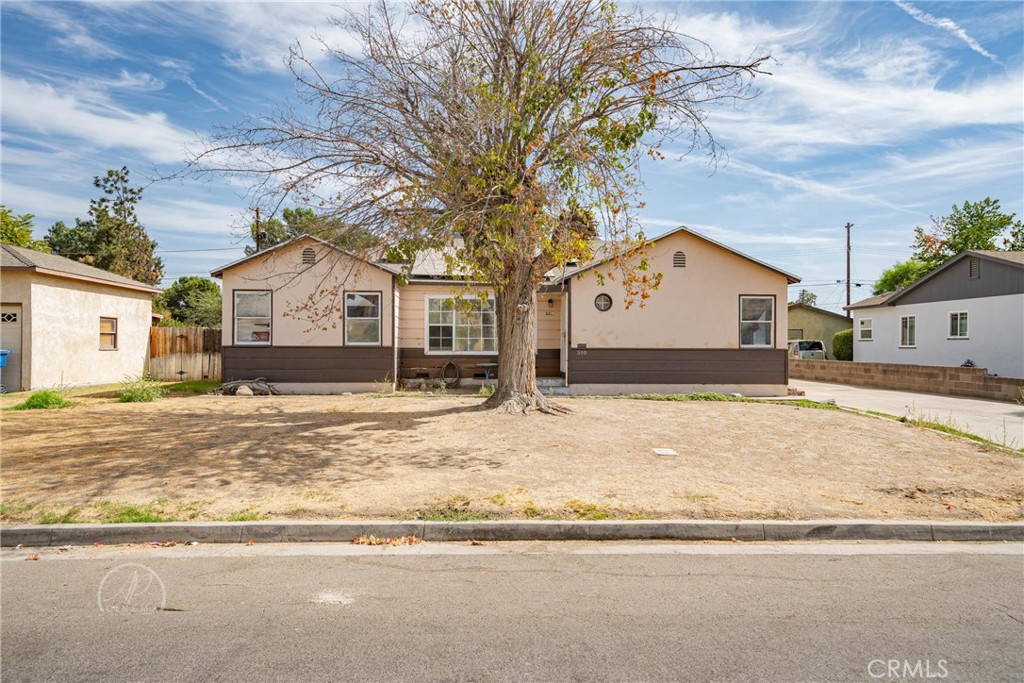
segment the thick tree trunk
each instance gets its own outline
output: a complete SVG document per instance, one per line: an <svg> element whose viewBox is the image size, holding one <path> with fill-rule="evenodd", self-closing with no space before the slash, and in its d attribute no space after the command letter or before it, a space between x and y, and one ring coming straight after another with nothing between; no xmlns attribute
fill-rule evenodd
<svg viewBox="0 0 1024 683"><path fill-rule="evenodd" d="M496 409L500 412L524 413L534 410L547 413L565 413L567 409L548 400L539 390L536 383L535 349L536 333L536 303L535 290L530 282L526 281L520 286L507 288L495 294L496 314L498 329L499 363L495 393L486 401L485 406Z"/></svg>

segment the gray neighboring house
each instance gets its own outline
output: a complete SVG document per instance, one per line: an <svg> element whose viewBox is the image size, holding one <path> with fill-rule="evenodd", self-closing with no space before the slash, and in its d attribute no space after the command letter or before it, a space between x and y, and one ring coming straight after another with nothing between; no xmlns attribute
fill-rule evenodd
<svg viewBox="0 0 1024 683"><path fill-rule="evenodd" d="M143 373L147 356L152 316L152 298L160 289L64 257L2 243L0 250L0 347L12 351L2 372L2 382L8 391L29 390L66 385L81 385L115 383Z"/></svg>
<svg viewBox="0 0 1024 683"><path fill-rule="evenodd" d="M853 316L855 362L897 363L955 367L969 360L976 366L1003 377L1024 378L1024 251L965 251L903 290L871 297L847 307Z"/></svg>

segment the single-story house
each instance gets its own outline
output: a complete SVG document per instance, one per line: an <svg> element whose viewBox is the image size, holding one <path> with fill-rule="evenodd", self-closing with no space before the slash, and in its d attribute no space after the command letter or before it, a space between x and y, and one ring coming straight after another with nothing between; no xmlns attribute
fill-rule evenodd
<svg viewBox="0 0 1024 683"><path fill-rule="evenodd" d="M854 361L957 367L967 362L1004 377L1024 378L1024 252L994 251L965 251L904 289L868 298L848 307L854 318Z"/></svg>
<svg viewBox="0 0 1024 683"><path fill-rule="evenodd" d="M826 358L835 359L832 344L835 333L852 328L852 320L846 316L802 303L789 303L788 308L788 341L807 339L812 340L821 340L825 346Z"/></svg>
<svg viewBox="0 0 1024 683"><path fill-rule="evenodd" d="M466 381L490 378L498 361L496 323L490 289L483 284L473 286L460 304L452 300L466 290L464 283L446 274L442 258L429 253L406 265L361 258L307 234L212 271L224 284L222 363L224 381L265 377L287 392L330 392L369 390L378 382L392 383L398 378L438 377L450 361ZM661 284L644 306L625 309L623 285L596 277L594 262L551 273L537 297L536 374L579 394L715 390L756 395L785 395L788 381L786 287L800 279L682 227L654 240L646 255L651 271L665 274Z"/></svg>
<svg viewBox="0 0 1024 683"><path fill-rule="evenodd" d="M2 381L8 391L29 390L52 387L113 383L143 374L146 362L151 322L153 296L159 289L64 257L2 243L0 250L0 347L11 351L2 373Z"/></svg>

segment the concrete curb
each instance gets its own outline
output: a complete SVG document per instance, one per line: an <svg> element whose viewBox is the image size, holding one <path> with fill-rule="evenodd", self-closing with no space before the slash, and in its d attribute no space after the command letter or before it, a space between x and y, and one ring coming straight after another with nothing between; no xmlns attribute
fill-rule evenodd
<svg viewBox="0 0 1024 683"><path fill-rule="evenodd" d="M847 520L799 521L717 521L683 520L611 521L489 521L453 523L420 521L266 522L232 522L33 525L0 527L0 543L3 547L139 543L168 541L214 543L234 543L351 542L356 535L385 537L414 536L427 541L568 541L572 540L795 541L1024 541L1024 522L1003 523Z"/></svg>

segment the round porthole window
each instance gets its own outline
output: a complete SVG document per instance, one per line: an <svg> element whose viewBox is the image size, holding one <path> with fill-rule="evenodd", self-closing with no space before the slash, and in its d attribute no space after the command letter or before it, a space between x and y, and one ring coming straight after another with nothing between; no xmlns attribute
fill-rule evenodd
<svg viewBox="0 0 1024 683"><path fill-rule="evenodd" d="M596 297L594 302L597 309L603 312L608 311L612 306L612 298L607 294L602 293Z"/></svg>

